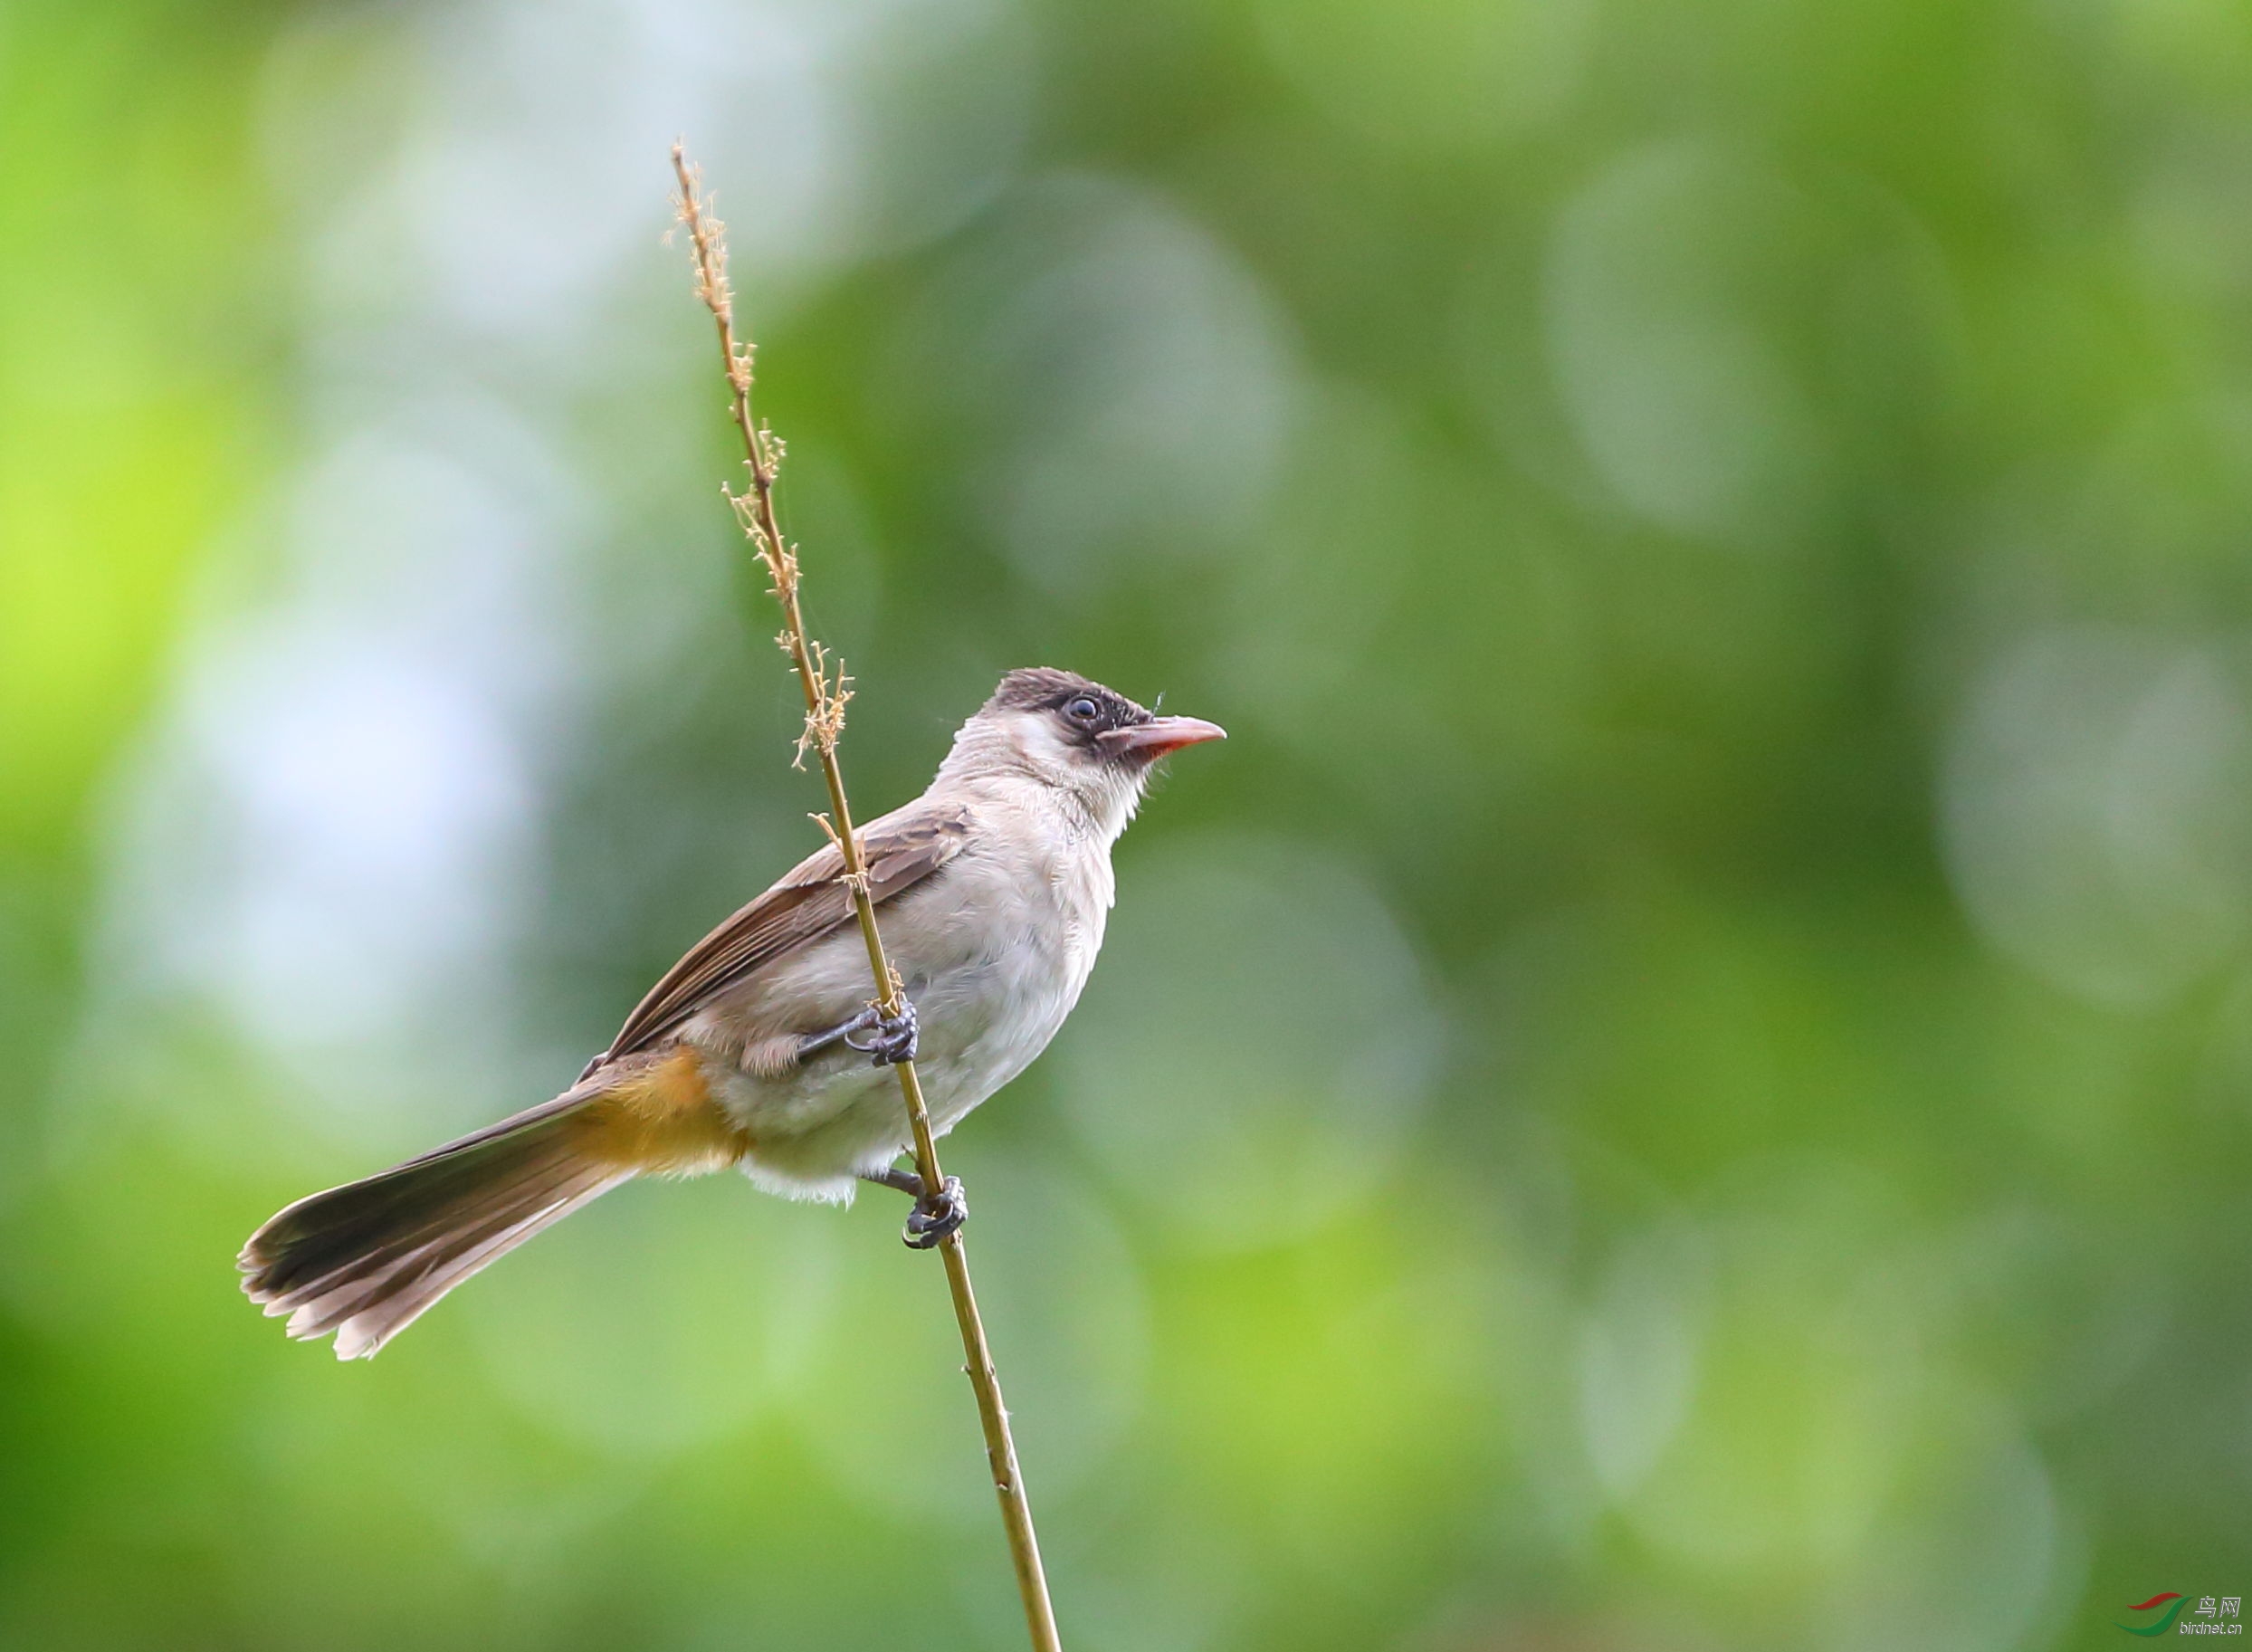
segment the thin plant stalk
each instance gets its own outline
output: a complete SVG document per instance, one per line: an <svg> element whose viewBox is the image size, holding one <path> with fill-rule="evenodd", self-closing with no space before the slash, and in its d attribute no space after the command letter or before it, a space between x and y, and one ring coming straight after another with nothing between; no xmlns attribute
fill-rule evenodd
<svg viewBox="0 0 2252 1652"><path fill-rule="evenodd" d="M785 446L752 416L753 346L735 329L723 227L701 190L699 173L676 142L671 155L679 188L675 206L692 244L697 295L713 315L730 393L730 415L743 444L751 482L748 493L727 492L730 504L764 565L786 625L777 641L792 662L806 708L797 761L813 753L827 790L830 810L823 823L844 858L844 876L872 968L878 1002L887 1017L902 1012L903 985L887 960L836 753L851 681L807 634L799 605L800 571L796 548L785 543L777 526L772 496ZM1032 1516L995 1367L973 1291L962 1237L958 1229L939 1245L981 1421L989 1464L1035 1652L1062 1652ZM945 1185L916 1067L911 1060L893 1066L911 1125L918 1174L926 1190Z"/></svg>

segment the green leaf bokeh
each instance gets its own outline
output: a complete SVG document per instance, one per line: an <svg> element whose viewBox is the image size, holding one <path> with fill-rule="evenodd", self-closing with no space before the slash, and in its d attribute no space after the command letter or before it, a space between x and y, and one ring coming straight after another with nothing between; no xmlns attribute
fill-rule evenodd
<svg viewBox="0 0 2252 1652"><path fill-rule="evenodd" d="M1087 1652L2095 1647L2154 1592L2243 1594L2252 1536L2252 14L2224 0L599 0L231 5L100 3L0 11L0 1646L36 1648L1014 1647L1021 1632L939 1280L893 1239L899 1209L784 1207L734 1180L626 1189L465 1288L368 1367L288 1343L236 1294L233 1253L275 1207L552 1093L682 948L815 842L788 685L716 485L731 473L708 335L667 228L665 146L684 134L730 219L815 623L858 679L845 761L864 812L910 797L1002 668L1063 664L1228 726L1228 745L1183 754L1118 855L1121 895L1102 969L1054 1053L949 1142L1069 1645Z"/></svg>

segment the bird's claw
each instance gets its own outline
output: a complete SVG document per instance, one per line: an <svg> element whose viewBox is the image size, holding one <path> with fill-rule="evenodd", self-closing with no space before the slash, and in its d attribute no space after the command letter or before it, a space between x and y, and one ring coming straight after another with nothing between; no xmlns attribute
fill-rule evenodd
<svg viewBox="0 0 2252 1652"><path fill-rule="evenodd" d="M919 1046L919 1018L912 1001L901 995L901 1013L895 1017L885 1017L880 1005L872 1005L847 1025L842 1039L850 1047L870 1055L873 1065L880 1066L915 1060Z"/></svg>
<svg viewBox="0 0 2252 1652"><path fill-rule="evenodd" d="M902 1233L902 1240L911 1249L930 1250L961 1227L968 1218L967 1202L959 1178L945 1176L940 1192L934 1197L928 1194L920 1195Z"/></svg>

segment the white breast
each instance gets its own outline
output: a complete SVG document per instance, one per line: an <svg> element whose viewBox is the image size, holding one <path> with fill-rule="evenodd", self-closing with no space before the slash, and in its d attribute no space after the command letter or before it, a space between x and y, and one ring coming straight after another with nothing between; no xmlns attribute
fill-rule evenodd
<svg viewBox="0 0 2252 1652"><path fill-rule="evenodd" d="M1008 787L978 797L971 845L932 878L886 904L881 920L888 951L918 1008L921 1029L917 1066L934 1129L940 1135L1017 1074L1044 1050L1076 1003L1099 951L1114 889L1107 836L1070 819L1035 787ZM781 1080L730 1082L728 1103L756 1139L744 1168L764 1186L799 1197L849 1198L854 1175L888 1165L906 1148L911 1135L893 1076L842 1050ZM865 956L855 935L832 937L799 963L810 975L840 970L852 978L851 994L865 998Z"/></svg>
<svg viewBox="0 0 2252 1652"><path fill-rule="evenodd" d="M1038 829L982 833L979 851L962 856L933 885L928 912L902 913L902 931L949 938L927 958L911 960L922 980L909 979L924 1027L922 1073L935 1126L943 1131L1016 1075L1045 1049L1075 1004L1099 952L1114 888L1106 843L1070 835L1045 819Z"/></svg>

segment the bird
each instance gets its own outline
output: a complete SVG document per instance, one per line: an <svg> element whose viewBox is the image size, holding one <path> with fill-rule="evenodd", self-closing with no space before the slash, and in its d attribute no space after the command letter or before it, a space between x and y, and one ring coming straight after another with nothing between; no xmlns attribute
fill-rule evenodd
<svg viewBox="0 0 2252 1652"><path fill-rule="evenodd" d="M698 941L640 1000L610 1044L560 1095L375 1175L294 1201L256 1229L237 1258L243 1291L299 1340L334 1334L338 1359L369 1358L455 1286L603 1193L638 1177L685 1178L737 1169L761 1190L795 1199L847 1203L864 1182L901 1189L916 1201L902 1237L914 1248L935 1246L968 1217L959 1179L933 1189L896 1162L911 1147L910 1124L889 1065L915 1061L934 1134L942 1135L1030 1065L1064 1025L1093 968L1115 893L1111 849L1136 814L1158 760L1184 747L1226 738L1217 723L1153 711L1086 677L1051 667L1015 669L964 724L923 795L860 829L865 874L902 997L892 1017L877 1002L839 847L832 841Z"/></svg>

